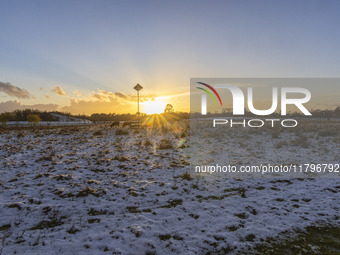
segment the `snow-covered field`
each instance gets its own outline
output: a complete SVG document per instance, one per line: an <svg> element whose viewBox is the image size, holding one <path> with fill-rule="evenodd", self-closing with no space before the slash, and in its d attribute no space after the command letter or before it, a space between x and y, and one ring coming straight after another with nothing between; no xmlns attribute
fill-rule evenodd
<svg viewBox="0 0 340 255"><path fill-rule="evenodd" d="M305 179L259 178L234 179L223 173L198 175L191 171L189 153L192 147L188 147L185 138L190 133L186 123L181 123L173 129L156 130L142 129L137 131L126 129L111 129L103 125L42 129L2 130L0 137L0 193L0 253L5 254L235 254L249 254L256 244L266 242L267 238L283 238L292 234L294 230L317 224L339 224L340 179L330 178ZM226 161L241 160L232 164L256 161L273 156L270 161L297 161L284 153L291 148L298 155L300 151L304 151L303 155L312 155L314 161L323 160L339 163L339 142L338 133L320 135L319 129L311 129L306 133L307 141L299 134L267 130L251 135L233 134L222 149L216 150L213 142L205 143L205 151L215 156L228 152ZM315 148L327 148L327 154L315 152ZM284 156L280 157L273 150L281 150ZM265 145L258 146L259 141Z"/></svg>

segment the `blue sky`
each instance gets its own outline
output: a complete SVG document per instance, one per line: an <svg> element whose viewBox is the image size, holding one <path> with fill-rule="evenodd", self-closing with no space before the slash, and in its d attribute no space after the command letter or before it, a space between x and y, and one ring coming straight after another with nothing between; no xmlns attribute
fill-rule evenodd
<svg viewBox="0 0 340 255"><path fill-rule="evenodd" d="M17 98L0 91L0 103L16 100L23 105L46 104L58 105L58 109L67 110L76 113L96 111L110 112L133 111L134 104L128 100L134 92L132 88L137 82L144 86L143 95L148 98L163 95L171 95L168 99L177 110L185 110L189 105L185 96L177 96L189 91L190 77L339 77L340 63L340 1L264 1L260 0L246 1L71 1L0 1L1 16L0 21L0 81L26 90L31 94L31 98ZM66 95L58 95L51 90L61 86ZM114 98L117 92L127 96ZM101 99L104 94L112 96Z"/></svg>

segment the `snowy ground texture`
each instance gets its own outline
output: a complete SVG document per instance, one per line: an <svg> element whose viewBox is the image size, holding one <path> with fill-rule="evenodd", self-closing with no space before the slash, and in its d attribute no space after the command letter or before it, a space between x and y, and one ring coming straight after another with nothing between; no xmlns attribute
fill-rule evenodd
<svg viewBox="0 0 340 255"><path fill-rule="evenodd" d="M111 129L103 125L42 129L2 130L0 149L0 239L0 254L7 254L250 254L256 244L264 243L268 237L279 239L309 225L339 224L340 179L230 179L226 174L196 175L190 171L188 151L184 138L189 134L187 124L183 123L172 130L165 129L161 131L144 130ZM329 153L332 159L339 159L339 140L334 134L316 139L317 133L311 129L308 142L331 143ZM283 151L288 134L282 132L273 136L271 131L263 131L253 139L275 139L275 147ZM251 135L244 140L251 141Z"/></svg>

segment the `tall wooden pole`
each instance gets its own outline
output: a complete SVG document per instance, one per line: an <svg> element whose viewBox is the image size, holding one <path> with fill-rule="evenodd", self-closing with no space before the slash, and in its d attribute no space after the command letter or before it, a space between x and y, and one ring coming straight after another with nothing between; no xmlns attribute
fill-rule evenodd
<svg viewBox="0 0 340 255"><path fill-rule="evenodd" d="M139 84L137 84L134 88L137 92L137 115L141 114L140 113L139 110L139 91L144 88Z"/></svg>
<svg viewBox="0 0 340 255"><path fill-rule="evenodd" d="M137 110L137 115L139 115L139 91L137 91L137 95L138 101L137 99L138 103L137 101L137 106L138 112Z"/></svg>

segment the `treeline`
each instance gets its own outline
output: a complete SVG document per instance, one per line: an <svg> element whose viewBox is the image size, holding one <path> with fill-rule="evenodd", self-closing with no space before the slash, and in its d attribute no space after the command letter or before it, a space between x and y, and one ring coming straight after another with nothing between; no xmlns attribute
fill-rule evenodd
<svg viewBox="0 0 340 255"><path fill-rule="evenodd" d="M119 114L111 113L107 114L103 113L97 113L93 114L88 118L89 120L97 122L98 121L131 121L135 119L136 118L136 114ZM144 116L142 113L141 116Z"/></svg>
<svg viewBox="0 0 340 255"><path fill-rule="evenodd" d="M143 113L138 116L135 114L126 113L128 114L107 113L96 113L89 115L73 115L67 112L59 112L57 111L49 112L30 109L26 109L24 110L17 110L12 112L0 113L0 122L4 123L10 121L27 121L29 115L37 115L43 121L59 121L59 117L53 115L53 113L56 114L90 120L95 122L102 121L132 121L138 119L147 119L150 115L143 114ZM218 113L216 112L214 113L208 112L207 115L203 115L199 112L192 113L184 112L175 112L171 113L163 113L158 115L166 118L175 120L178 119L200 118L205 117L220 117L233 116L231 112ZM312 110L310 111L313 117L328 118L340 118L340 108L339 106L334 110ZM295 117L299 117L304 116L301 112L295 112L293 113L288 113L287 116ZM245 117L254 117L255 115L248 111L245 111ZM278 112L266 117L279 117L281 116Z"/></svg>
<svg viewBox="0 0 340 255"><path fill-rule="evenodd" d="M335 110L331 111L333 110L312 110L311 113L313 117L317 117L332 118L340 118L340 106L338 106Z"/></svg>
<svg viewBox="0 0 340 255"><path fill-rule="evenodd" d="M143 113L138 116L135 114L129 114L131 113L124 114L108 113L110 114L100 113L101 114L97 113L91 115L88 119L95 122L100 121L132 121L137 119L138 118L146 119L149 115L143 114ZM174 112L170 114L168 113L163 113L158 115L166 118L171 116L171 119L188 119L190 116L190 114L185 112Z"/></svg>
<svg viewBox="0 0 340 255"><path fill-rule="evenodd" d="M1 122L16 121L26 121L28 120L28 116L33 115L38 115L42 121L57 121L60 119L59 118L54 116L50 113L45 111L46 112L42 112L37 110L27 109L23 109L25 110L18 110L11 112L1 113L0 116L0 120Z"/></svg>
<svg viewBox="0 0 340 255"><path fill-rule="evenodd" d="M150 116L142 113L138 116L135 114L131 114L129 113L125 114L107 113L109 114L101 113L95 113L89 116L85 115L73 115L67 112L59 112L57 111L49 112L30 109L26 109L24 110L17 110L12 112L0 113L0 122L5 123L9 121L28 121L28 116L35 115L39 116L41 121L59 121L59 117L52 115L54 114L65 115L63 116L73 117L81 119L85 119L90 120L95 122L102 121L132 121L138 118L144 119ZM175 119L189 119L190 114L185 112L175 112L171 113L163 113L159 115L166 118Z"/></svg>

